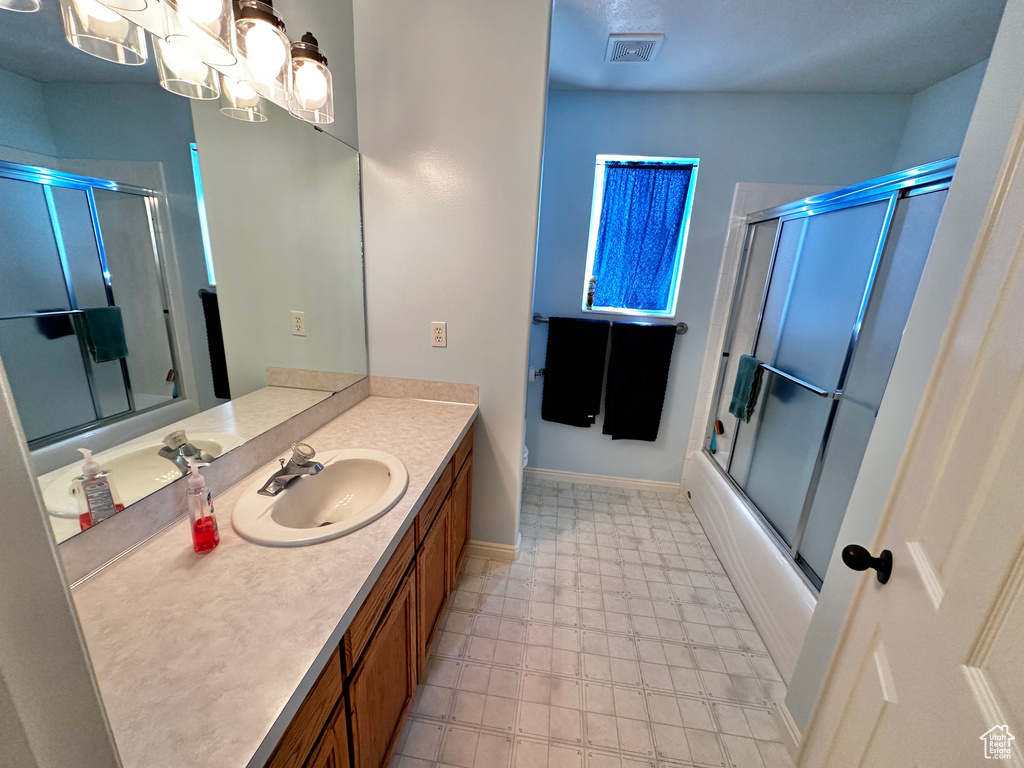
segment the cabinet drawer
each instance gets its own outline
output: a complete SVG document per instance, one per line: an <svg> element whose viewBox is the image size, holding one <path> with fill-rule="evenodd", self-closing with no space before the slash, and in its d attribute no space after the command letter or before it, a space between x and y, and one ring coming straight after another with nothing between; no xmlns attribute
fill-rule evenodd
<svg viewBox="0 0 1024 768"><path fill-rule="evenodd" d="M342 673L340 661L340 653L337 648L329 660L325 668L296 713L267 764L267 768L301 768L306 762L332 712L342 695Z"/></svg>
<svg viewBox="0 0 1024 768"><path fill-rule="evenodd" d="M401 580L413 558L415 550L415 526L410 526L396 550L375 583L365 601L357 613L344 637L343 644L345 654L346 670L353 670L385 611Z"/></svg>
<svg viewBox="0 0 1024 768"><path fill-rule="evenodd" d="M451 461L444 468L417 516L415 522L417 547L421 544L434 519L437 515L452 485L453 473Z"/></svg>
<svg viewBox="0 0 1024 768"><path fill-rule="evenodd" d="M469 430L457 448L454 457L453 468L456 473L463 465L466 459L472 451L473 447L474 433L474 428L472 425Z"/></svg>

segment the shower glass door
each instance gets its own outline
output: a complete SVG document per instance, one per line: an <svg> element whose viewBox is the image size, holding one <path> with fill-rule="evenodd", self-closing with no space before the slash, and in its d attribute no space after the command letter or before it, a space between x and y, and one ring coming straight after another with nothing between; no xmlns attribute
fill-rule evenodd
<svg viewBox="0 0 1024 768"><path fill-rule="evenodd" d="M820 588L853 486L938 219L953 166L922 173L920 178L897 175L753 216L748 225L747 246L723 356L706 449L758 512L811 582ZM763 365L761 394L749 423L728 415L727 407L735 378L735 367L741 354L753 354Z"/></svg>

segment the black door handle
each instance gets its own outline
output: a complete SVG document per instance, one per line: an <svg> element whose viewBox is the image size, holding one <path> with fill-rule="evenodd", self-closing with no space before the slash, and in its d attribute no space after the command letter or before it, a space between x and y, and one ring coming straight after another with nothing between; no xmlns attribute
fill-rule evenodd
<svg viewBox="0 0 1024 768"><path fill-rule="evenodd" d="M851 544L845 547L842 552L842 560L850 568L857 571L864 571L870 568L877 571L877 579L879 583L886 584L892 572L893 559L891 551L887 549L883 550L878 558L872 557L868 550L858 545Z"/></svg>

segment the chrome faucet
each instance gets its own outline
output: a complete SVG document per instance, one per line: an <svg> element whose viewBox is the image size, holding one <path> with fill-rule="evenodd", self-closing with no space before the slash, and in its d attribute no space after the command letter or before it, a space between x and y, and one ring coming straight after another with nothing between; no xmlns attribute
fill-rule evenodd
<svg viewBox="0 0 1024 768"><path fill-rule="evenodd" d="M314 462L315 450L306 443L296 443L291 446L292 450L292 457L286 462L285 458L280 458L281 468L273 474L258 492L259 495L274 496L281 492L290 483L297 478L304 475L315 475L323 469L323 465L318 462Z"/></svg>
<svg viewBox="0 0 1024 768"><path fill-rule="evenodd" d="M160 456L172 462L183 475L188 475L190 471L190 462L213 462L214 456L198 448L189 442L184 430L178 430L165 437L163 441L164 445L158 452Z"/></svg>

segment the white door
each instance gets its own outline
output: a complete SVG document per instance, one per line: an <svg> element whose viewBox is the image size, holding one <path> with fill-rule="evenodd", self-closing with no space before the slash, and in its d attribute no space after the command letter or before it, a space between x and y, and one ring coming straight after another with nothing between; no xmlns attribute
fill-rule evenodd
<svg viewBox="0 0 1024 768"><path fill-rule="evenodd" d="M934 768L1003 765L1024 766L1024 519L1024 177L1024 164L1016 156L1016 169L993 206L971 264L874 542L869 543L876 556L882 548L891 550L895 563L887 585L878 584L873 571L865 572L845 624L822 693L803 740L798 763L803 768L862 766ZM992 752L1008 744L1012 753L1000 763Z"/></svg>

